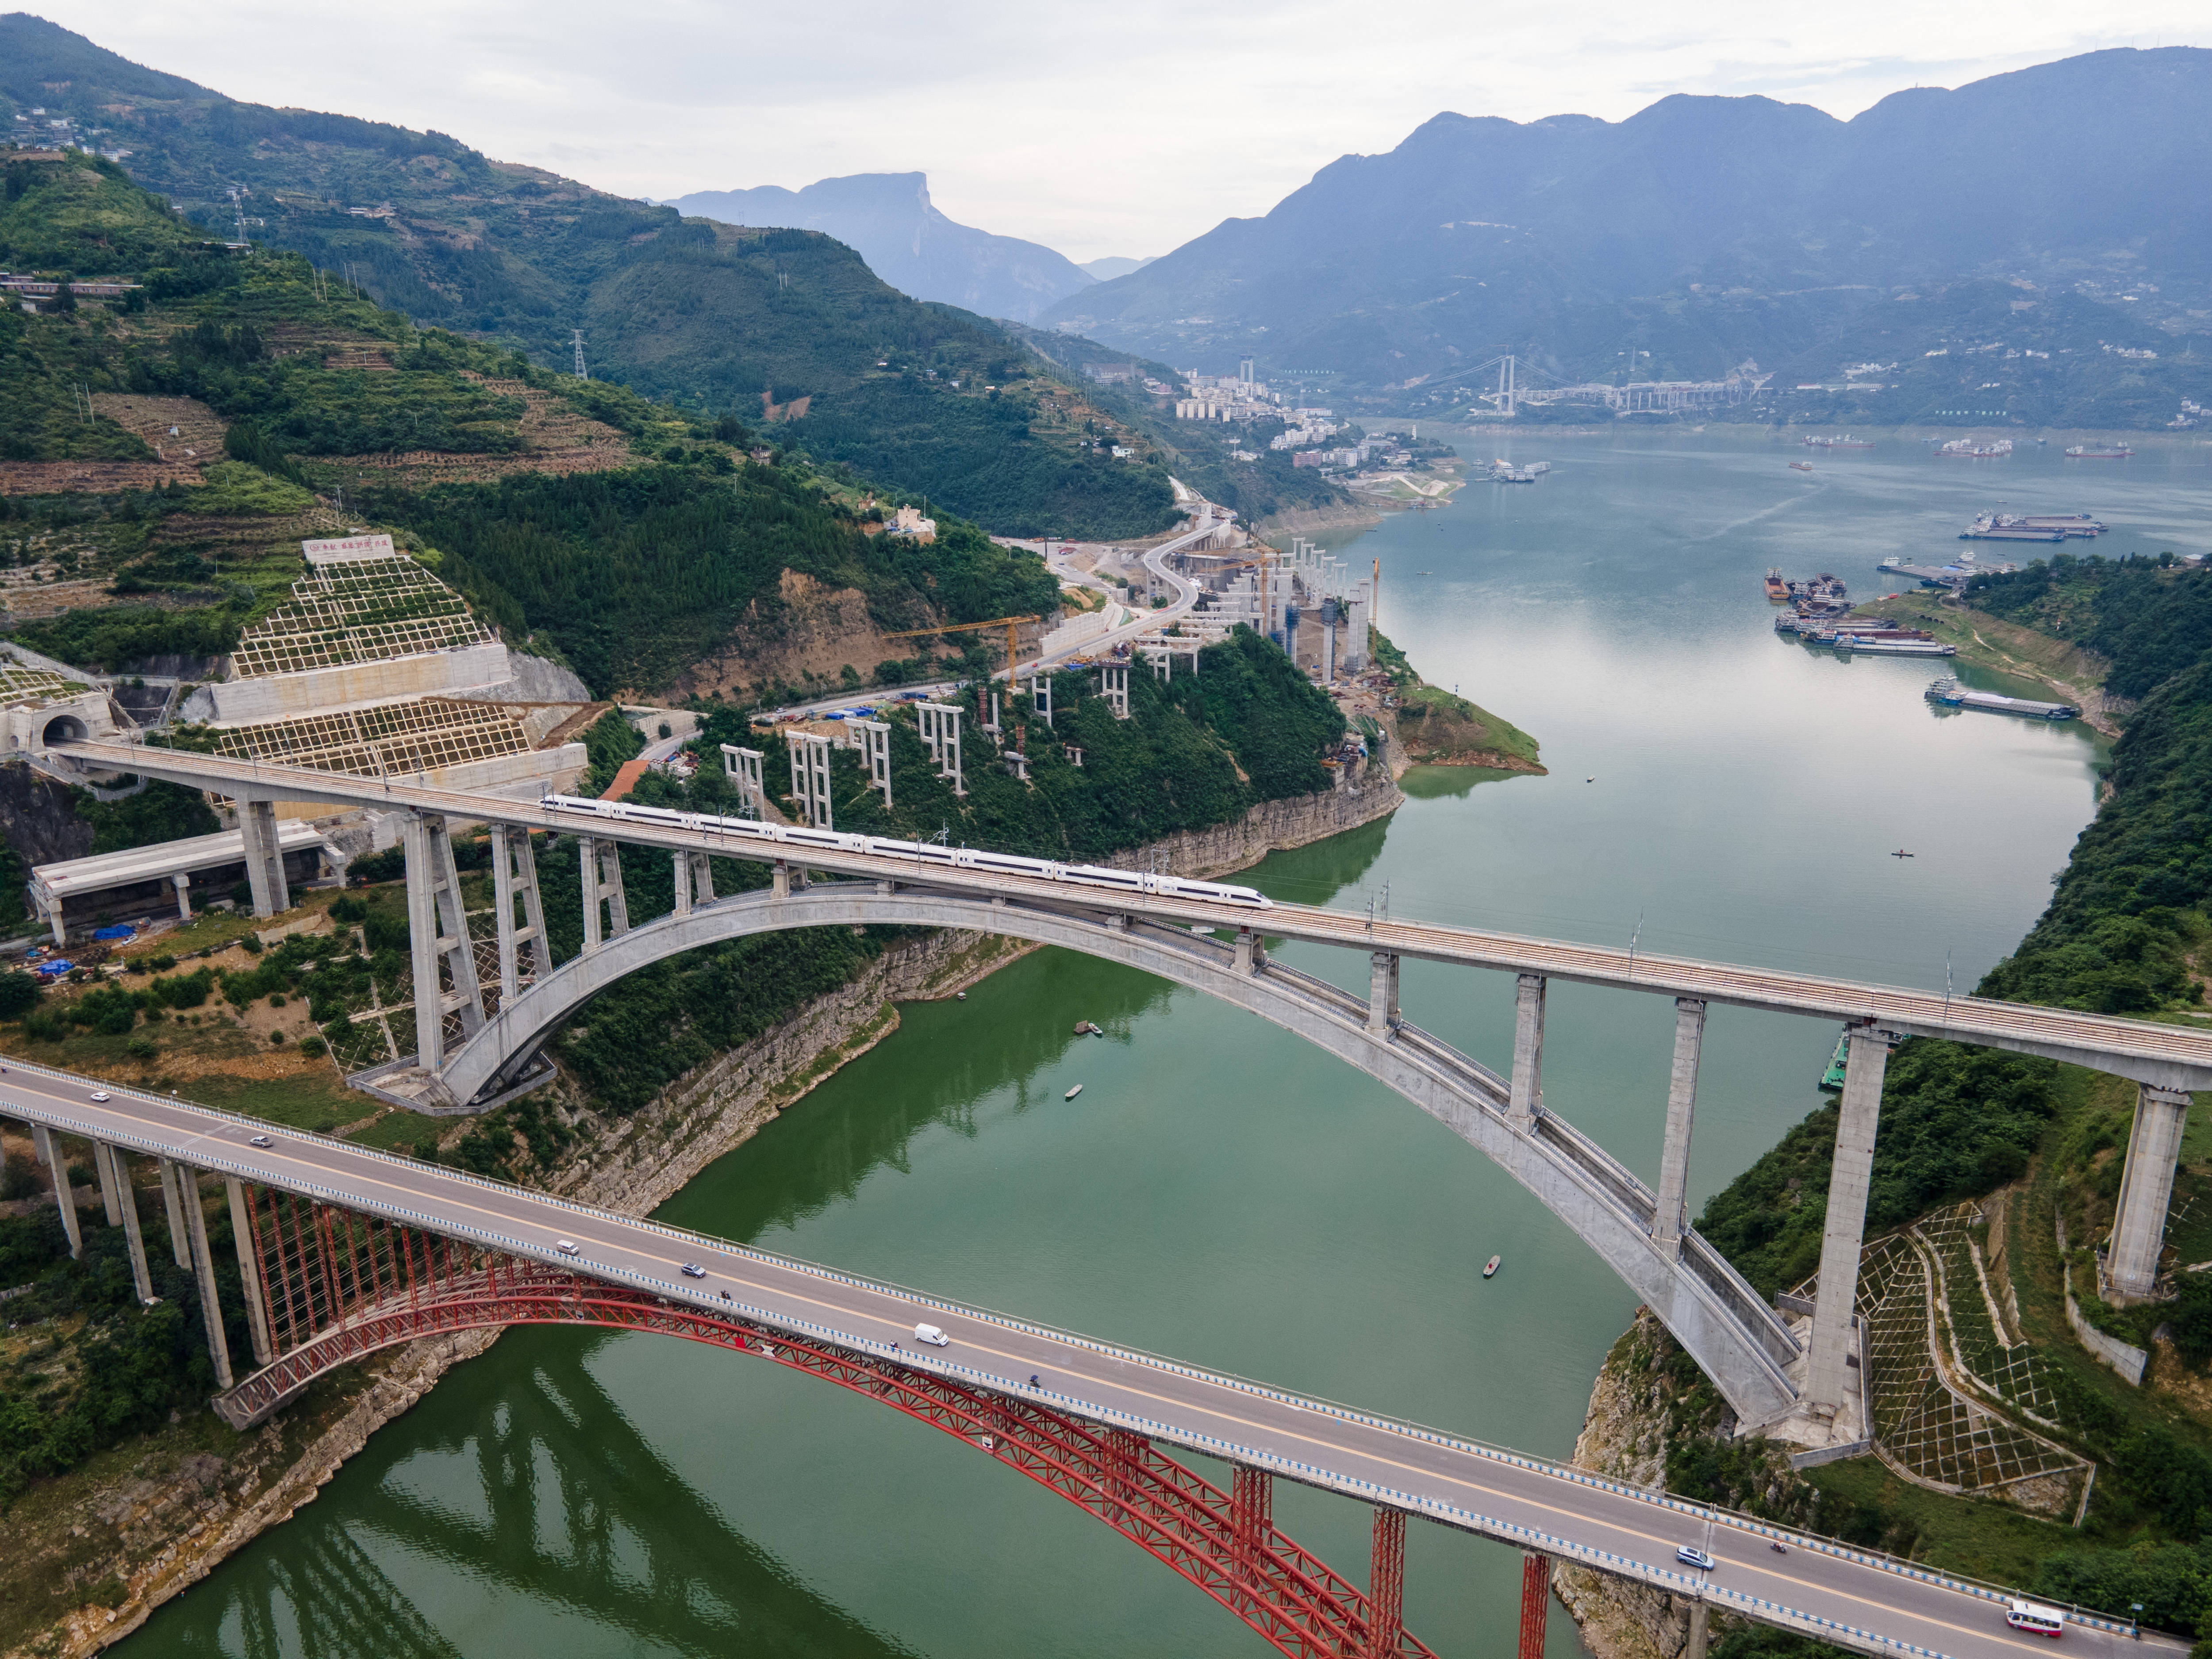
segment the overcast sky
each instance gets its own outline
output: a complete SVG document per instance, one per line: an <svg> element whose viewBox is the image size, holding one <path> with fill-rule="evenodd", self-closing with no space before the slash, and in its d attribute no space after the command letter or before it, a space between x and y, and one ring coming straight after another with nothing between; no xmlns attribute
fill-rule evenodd
<svg viewBox="0 0 2212 1659"><path fill-rule="evenodd" d="M2212 11L2199 0L2131 0L2111 11L2075 0L2022 0L2001 10L1893 0L1779 8L1769 0L1707 0L1696 7L1606 0L1543 6L1420 0L1365 8L1300 0L1053 4L1028 0L733 5L696 0L384 0L343 7L262 0L25 0L29 8L127 57L250 101L335 111L445 131L496 158L539 165L621 194L659 198L873 171L927 171L936 204L957 221L1043 242L1076 258L1164 252L1230 216L1258 216L1339 155L1386 150L1438 111L1525 119L1569 111L1619 120L1668 94L1763 94L1850 117L1892 91L1921 83L1947 86L2100 47L2212 44ZM1930 166L2004 166L2002 157L1930 157Z"/></svg>

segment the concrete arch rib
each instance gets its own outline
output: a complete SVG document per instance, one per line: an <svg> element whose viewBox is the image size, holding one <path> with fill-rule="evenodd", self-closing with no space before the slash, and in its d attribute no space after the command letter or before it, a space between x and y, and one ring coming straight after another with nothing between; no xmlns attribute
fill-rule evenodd
<svg viewBox="0 0 2212 1659"><path fill-rule="evenodd" d="M1771 1310L1701 1239L1687 1238L1679 1260L1668 1256L1650 1239L1651 1195L1633 1176L1556 1117L1540 1117L1535 1133L1518 1131L1507 1121L1503 1079L1411 1026L1370 1030L1364 1002L1316 979L1270 964L1255 973L1238 971L1233 951L1218 942L1145 924L1118 925L1054 909L853 883L824 883L779 897L769 892L722 899L633 928L565 963L501 1011L451 1056L440 1081L455 1103L495 1095L578 1009L618 979L675 954L750 935L803 927L873 925L940 927L1021 938L1121 963L1243 1007L1336 1056L1398 1092L1506 1170L1590 1246L1658 1316L1705 1370L1744 1424L1766 1423L1788 1413L1797 1395L1784 1367L1796 1346Z"/></svg>

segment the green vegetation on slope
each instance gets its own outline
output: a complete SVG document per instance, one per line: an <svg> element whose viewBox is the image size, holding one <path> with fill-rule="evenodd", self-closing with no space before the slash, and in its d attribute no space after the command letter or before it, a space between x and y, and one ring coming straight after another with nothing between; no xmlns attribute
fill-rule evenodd
<svg viewBox="0 0 2212 1659"><path fill-rule="evenodd" d="M0 16L0 99L43 106L130 151L131 174L179 204L181 228L200 240L235 235L232 187L242 187L250 235L330 271L348 270L381 301L424 324L490 339L544 366L569 362L571 329L585 329L593 370L708 418L732 414L753 422L811 399L785 439L1004 532L1133 537L1166 527L1173 504L1164 476L1024 428L989 406L983 386L1017 384L1029 373L1022 348L985 319L909 299L877 279L852 250L814 232L726 227L600 191L534 168L495 162L445 136L343 116L235 103L183 79L145 70L40 18ZM144 254L92 204L20 240L20 264L94 273L140 268ZM411 437L412 404L378 402L361 414L369 434ZM422 407L423 435L447 413L462 434L472 429L471 410ZM329 453L398 447L324 433Z"/></svg>

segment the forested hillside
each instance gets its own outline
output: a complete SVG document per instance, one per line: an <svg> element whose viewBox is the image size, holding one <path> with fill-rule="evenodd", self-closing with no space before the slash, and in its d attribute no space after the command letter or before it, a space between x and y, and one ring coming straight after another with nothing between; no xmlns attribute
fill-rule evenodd
<svg viewBox="0 0 2212 1659"><path fill-rule="evenodd" d="M125 150L131 176L172 201L202 237L249 239L300 255L417 322L484 341L541 368L570 365L572 330L584 330L592 371L702 417L788 422L777 437L1006 533L1135 537L1171 522L1171 491L1157 467L1121 462L1063 435L1036 432L990 404L986 386L1009 386L1030 374L1024 353L993 324L961 310L914 301L876 278L854 251L815 232L740 230L600 191L541 170L491 161L450 137L344 116L240 104L190 82L141 68L43 20L20 13L0 17L0 116L34 104L75 120L85 143ZM100 276L138 264L130 246L95 236L64 235L14 254L19 267Z"/></svg>
<svg viewBox="0 0 2212 1659"><path fill-rule="evenodd" d="M137 282L123 297L0 313L0 506L9 558L76 602L18 622L16 636L64 659L118 671L150 657L219 658L246 623L283 599L300 568L297 540L344 526L332 503L392 531L520 642L572 663L596 692L657 690L727 638L744 617L772 626L786 571L860 593L884 629L1054 610L1057 586L1036 557L1010 553L947 512L933 543L886 536L856 474L759 449L745 422L685 414L623 387L541 369L516 352L415 323L317 271L299 254L212 246L109 161L81 156L64 162L9 162L0 222L0 262L19 267L41 257ZM97 474L54 467L77 459L103 463Z"/></svg>

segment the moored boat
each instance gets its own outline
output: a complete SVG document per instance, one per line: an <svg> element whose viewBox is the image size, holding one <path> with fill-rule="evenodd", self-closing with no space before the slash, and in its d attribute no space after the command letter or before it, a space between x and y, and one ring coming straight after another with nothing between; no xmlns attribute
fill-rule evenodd
<svg viewBox="0 0 2212 1659"><path fill-rule="evenodd" d="M2017 698L1962 687L1955 678L1946 678L1932 682L1924 694L1927 700L1947 707L1978 709L2057 722L2079 718L2080 709L2073 705Z"/></svg>
<svg viewBox="0 0 2212 1659"><path fill-rule="evenodd" d="M2064 452L2066 458L2078 459L2124 459L2131 458L2135 452L2124 444L2116 445L2079 446L2069 447Z"/></svg>
<svg viewBox="0 0 2212 1659"><path fill-rule="evenodd" d="M1494 1276L1501 1265L1502 1256L1494 1254L1489 1260L1482 1272L1482 1276L1486 1279Z"/></svg>

